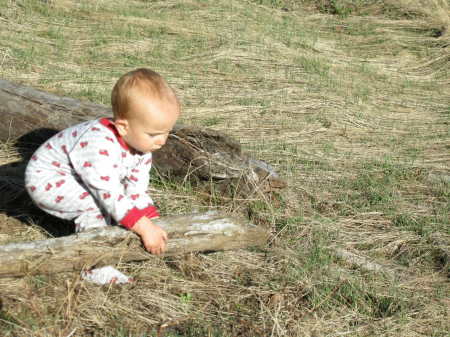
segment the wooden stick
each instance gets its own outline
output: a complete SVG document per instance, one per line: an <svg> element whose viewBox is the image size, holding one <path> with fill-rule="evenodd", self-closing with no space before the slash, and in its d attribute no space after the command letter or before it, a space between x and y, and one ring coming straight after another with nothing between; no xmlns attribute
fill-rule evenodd
<svg viewBox="0 0 450 337"><path fill-rule="evenodd" d="M0 277L6 277L74 271L124 262L146 260L154 257L143 249L140 240L136 234L121 227L112 226L63 237L22 243L16 243L0 246ZM251 246L263 246L268 240L268 231L264 229L245 222L241 219L225 216L215 212L206 213L165 217L153 221L166 230L169 236L169 240L165 256L178 255L190 252L200 252L226 250L244 248Z"/></svg>
<svg viewBox="0 0 450 337"><path fill-rule="evenodd" d="M336 249L331 249L331 253L336 257L341 259L350 265L356 266L365 271L383 273L390 276L395 276L395 271L390 269L387 267L371 261L365 257L358 255L346 250L339 248L334 248Z"/></svg>

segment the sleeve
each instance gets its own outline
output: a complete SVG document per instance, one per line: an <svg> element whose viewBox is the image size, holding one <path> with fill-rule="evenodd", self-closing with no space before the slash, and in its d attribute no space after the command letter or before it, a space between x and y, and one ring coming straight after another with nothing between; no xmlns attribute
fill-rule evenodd
<svg viewBox="0 0 450 337"><path fill-rule="evenodd" d="M124 193L128 196L139 196L136 200L138 207L143 208L155 204L151 198L147 193L148 187L149 186L150 172L152 164L152 154L150 153L144 155L138 159L138 163L134 168L130 170L125 178L127 187Z"/></svg>
<svg viewBox="0 0 450 337"><path fill-rule="evenodd" d="M119 168L122 167L121 160L121 151L117 144L112 143L109 137L104 137L101 135L93 135L96 137L82 137L69 153L69 159L75 171L101 207L109 214L120 224L129 229L143 216L155 217L158 212L154 206L147 203L143 209L138 202L140 197L135 194L126 194L124 187L121 181Z"/></svg>

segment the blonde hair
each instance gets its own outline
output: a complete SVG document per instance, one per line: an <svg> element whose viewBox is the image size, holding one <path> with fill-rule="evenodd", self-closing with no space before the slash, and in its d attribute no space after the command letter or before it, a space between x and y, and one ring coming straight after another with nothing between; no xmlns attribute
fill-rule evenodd
<svg viewBox="0 0 450 337"><path fill-rule="evenodd" d="M178 99L174 91L167 83L161 75L154 71L146 68L140 68L127 73L120 77L113 88L111 96L111 101L114 118L126 118L130 117L130 103L136 95L136 91L140 94L145 95L153 99L162 101L171 104L179 105Z"/></svg>

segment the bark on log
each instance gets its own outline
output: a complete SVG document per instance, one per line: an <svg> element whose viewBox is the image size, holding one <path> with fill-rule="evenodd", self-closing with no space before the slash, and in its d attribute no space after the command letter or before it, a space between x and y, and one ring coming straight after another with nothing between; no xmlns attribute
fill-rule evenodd
<svg viewBox="0 0 450 337"><path fill-rule="evenodd" d="M141 261L155 257L144 251L137 235L120 227L108 227L65 237L22 243L16 243L0 246L0 277L12 277L37 274L44 274L79 270L130 261ZM226 216L213 212L207 213L167 217L154 220L154 222L166 230L169 236L168 248L164 256L177 255L192 252L199 252L225 250L243 248L251 246L263 246L268 240L268 231L250 224L240 219Z"/></svg>
<svg viewBox="0 0 450 337"><path fill-rule="evenodd" d="M215 183L219 188L220 192L235 195L250 195L257 191L270 192L277 191L286 185L270 166L264 162L252 159L242 153L239 143L227 136L212 130L177 125L169 136L166 146L154 154L154 165L160 175L172 179L182 179L194 182L206 181ZM57 131L85 120L106 116L111 116L111 109L105 106L58 96L0 79L0 114L5 122L0 124L0 141L14 141L25 157L40 144Z"/></svg>
<svg viewBox="0 0 450 337"><path fill-rule="evenodd" d="M110 114L110 109L104 106L87 102L82 102L72 98L62 97L17 84L4 80L0 80L0 114L5 118L4 121L0 126L0 141L14 140L32 131L42 128L47 128L59 130L88 119L100 117Z"/></svg>

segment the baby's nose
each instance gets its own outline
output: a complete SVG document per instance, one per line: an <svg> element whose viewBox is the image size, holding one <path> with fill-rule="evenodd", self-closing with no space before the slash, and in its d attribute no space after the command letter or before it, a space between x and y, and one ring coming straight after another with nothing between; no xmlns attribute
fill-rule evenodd
<svg viewBox="0 0 450 337"><path fill-rule="evenodd" d="M158 137L157 142L156 140L157 145L163 146L166 142L167 138L167 136L163 135L165 136L162 136Z"/></svg>

